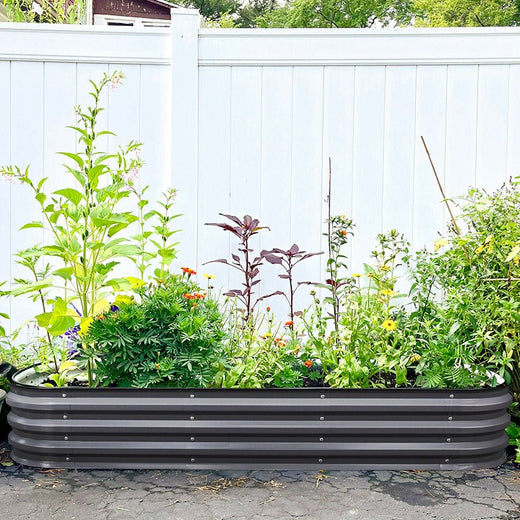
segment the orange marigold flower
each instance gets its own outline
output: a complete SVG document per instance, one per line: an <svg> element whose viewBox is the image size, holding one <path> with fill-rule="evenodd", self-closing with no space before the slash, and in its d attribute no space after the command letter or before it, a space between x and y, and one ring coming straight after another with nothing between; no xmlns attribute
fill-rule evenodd
<svg viewBox="0 0 520 520"><path fill-rule="evenodd" d="M284 341L279 341L278 340L277 345L279 348L284 347L288 344Z"/></svg>
<svg viewBox="0 0 520 520"><path fill-rule="evenodd" d="M287 321L285 324L286 327L292 327L294 325L294 321L290 320L291 321Z"/></svg>
<svg viewBox="0 0 520 520"><path fill-rule="evenodd" d="M271 310L272 309L268 306L266 309L267 312L270 312Z"/></svg>
<svg viewBox="0 0 520 520"><path fill-rule="evenodd" d="M192 305L192 309L195 309L197 307L197 303L195 301Z"/></svg>
<svg viewBox="0 0 520 520"><path fill-rule="evenodd" d="M190 300L194 299L196 297L193 294L189 293L184 293L183 296L183 298Z"/></svg>
<svg viewBox="0 0 520 520"><path fill-rule="evenodd" d="M196 273L196 271L188 267L181 267L181 270L186 274L191 275L195 275Z"/></svg>
<svg viewBox="0 0 520 520"><path fill-rule="evenodd" d="M309 360L307 360L303 363L307 368L311 368L313 364L313 362Z"/></svg>
<svg viewBox="0 0 520 520"><path fill-rule="evenodd" d="M106 319L106 316L105 315L101 315L100 314L99 319L102 320Z"/></svg>
<svg viewBox="0 0 520 520"><path fill-rule="evenodd" d="M157 362L155 365L156 370L157 369L161 368L160 367L160 366Z"/></svg>
<svg viewBox="0 0 520 520"><path fill-rule="evenodd" d="M340 233L342 236L346 236L347 235L347 231L342 229L341 231L340 229Z"/></svg>

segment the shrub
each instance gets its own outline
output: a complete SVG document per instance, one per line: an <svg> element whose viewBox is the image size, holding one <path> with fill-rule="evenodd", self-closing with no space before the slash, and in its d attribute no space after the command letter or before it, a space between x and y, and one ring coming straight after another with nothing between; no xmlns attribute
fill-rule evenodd
<svg viewBox="0 0 520 520"><path fill-rule="evenodd" d="M520 194L517 184L508 184L491 194L483 190L472 189L465 198L457 201L459 212L456 225L450 226L446 235L437 241L434 252L422 252L418 254L413 273L412 296L416 306L410 320L410 332L420 347L422 356L417 369L420 384L429 387L474 386L487 382L492 384L498 382L492 374L498 374L512 385L513 392L517 397L520 392L520 266Z"/></svg>
<svg viewBox="0 0 520 520"><path fill-rule="evenodd" d="M139 290L140 303L135 301L96 317L91 324L85 341L92 346L98 358L95 369L95 373L102 386L113 385L128 387L204 387L210 384L221 360L223 335L222 318L215 301L210 298L190 279L190 274L181 276L172 275L160 283L146 286Z"/></svg>

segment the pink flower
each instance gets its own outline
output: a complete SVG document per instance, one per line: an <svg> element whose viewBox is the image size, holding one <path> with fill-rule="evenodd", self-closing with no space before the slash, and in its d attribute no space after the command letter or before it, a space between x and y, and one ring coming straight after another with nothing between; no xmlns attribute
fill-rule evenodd
<svg viewBox="0 0 520 520"><path fill-rule="evenodd" d="M125 182L130 183L134 182L138 176L139 174L139 168L135 167L133 168L126 172L126 171L121 172L121 177Z"/></svg>
<svg viewBox="0 0 520 520"><path fill-rule="evenodd" d="M120 85L121 81L121 77L117 75L111 78L110 83L111 90L114 90Z"/></svg>
<svg viewBox="0 0 520 520"><path fill-rule="evenodd" d="M17 184L23 184L23 182L17 175L13 174L6 173L2 173L1 178L7 182L14 185Z"/></svg>

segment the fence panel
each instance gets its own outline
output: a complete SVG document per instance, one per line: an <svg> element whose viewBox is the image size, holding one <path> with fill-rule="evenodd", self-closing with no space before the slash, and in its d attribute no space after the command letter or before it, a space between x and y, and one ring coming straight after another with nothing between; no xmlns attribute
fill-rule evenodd
<svg viewBox="0 0 520 520"><path fill-rule="evenodd" d="M237 30L200 29L192 10L173 10L173 29L141 30L122 28L52 27L0 23L0 91L5 117L0 118L0 164L29 164L37 176L47 176L53 189L61 184L61 160L54 152L74 148L73 133L63 128L73 121L73 105L87 101L88 79L99 79L104 71L122 70L127 77L120 91L108 93L103 121L118 137L105 139L105 144L113 146L136 138L144 143L141 181L151 185L149 195L154 200L169 184L179 188L178 202L181 249L178 263L219 275L217 285L234 286L241 281L221 265L201 265L209 260L227 256L236 243L220 230L203 225L221 219L217 213L252 214L272 229L253 244L256 248L289 247L293 241L310 251L324 250L323 222L327 215L328 157L333 161L333 212L352 216L358 225L350 255L353 271L359 271L373 248L375 234L397 226L417 248L430 245L445 225L446 213L419 136L425 136L448 197L463 194L472 184L492 189L520 171L520 103L515 95L520 85L520 32L519 28L412 30ZM4 183L0 187L1 237L0 267L3 279L21 273L9 255L43 237L36 230L17 232L23 223L40 215L30 208L28 190ZM299 279L319 280L324 269L324 256L300 265ZM259 292L270 292L279 281L276 271L266 269ZM26 317L29 311L17 305L16 320ZM282 314L283 304L273 304Z"/></svg>

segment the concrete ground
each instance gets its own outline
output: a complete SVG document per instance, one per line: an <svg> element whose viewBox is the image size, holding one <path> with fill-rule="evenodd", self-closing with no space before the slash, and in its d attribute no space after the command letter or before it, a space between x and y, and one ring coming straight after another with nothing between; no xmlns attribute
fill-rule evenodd
<svg viewBox="0 0 520 520"><path fill-rule="evenodd" d="M520 520L520 466L508 463L494 470L432 472L422 471L297 472L293 471L228 471L102 470L38 470L20 466L10 460L7 446L0 444L0 518L7 520L125 520L129 519L152 520L336 520L356 519L377 520Z"/></svg>

